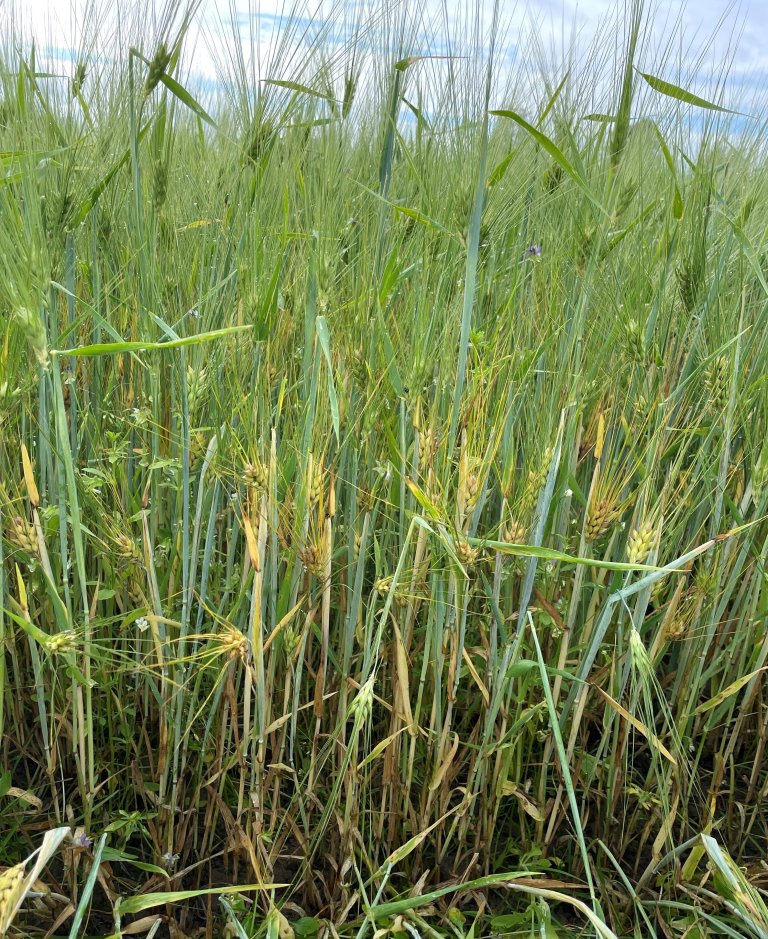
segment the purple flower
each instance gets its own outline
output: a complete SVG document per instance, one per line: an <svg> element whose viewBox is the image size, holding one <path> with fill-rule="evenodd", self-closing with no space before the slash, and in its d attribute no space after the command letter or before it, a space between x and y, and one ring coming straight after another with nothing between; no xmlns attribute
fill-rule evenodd
<svg viewBox="0 0 768 939"><path fill-rule="evenodd" d="M87 849L91 848L93 844L93 840L89 838L83 829L79 829L73 836L72 840L75 847L81 849Z"/></svg>
<svg viewBox="0 0 768 939"><path fill-rule="evenodd" d="M180 855L169 852L162 855L162 860L164 864L167 869L172 870L176 865L180 859Z"/></svg>
<svg viewBox="0 0 768 939"><path fill-rule="evenodd" d="M541 246L536 244L531 244L526 250L525 255L527 258L531 258L540 256L542 252Z"/></svg>

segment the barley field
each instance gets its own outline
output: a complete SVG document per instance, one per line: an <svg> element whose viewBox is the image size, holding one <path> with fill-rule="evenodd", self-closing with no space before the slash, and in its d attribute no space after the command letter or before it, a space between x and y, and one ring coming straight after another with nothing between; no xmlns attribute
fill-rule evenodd
<svg viewBox="0 0 768 939"><path fill-rule="evenodd" d="M680 44L653 41L653 11L640 1L618 5L592 46L553 57L532 28L511 42L504 4L448 5L428 23L415 3L285 9L266 43L254 3L250 31L221 11L225 42L200 32L196 3L91 9L72 48L54 52L30 41L6 10L0 67L0 936L381 939L768 937L768 701L768 285L765 96L735 97L725 61L713 85L689 84ZM207 37L214 77L195 71Z"/></svg>

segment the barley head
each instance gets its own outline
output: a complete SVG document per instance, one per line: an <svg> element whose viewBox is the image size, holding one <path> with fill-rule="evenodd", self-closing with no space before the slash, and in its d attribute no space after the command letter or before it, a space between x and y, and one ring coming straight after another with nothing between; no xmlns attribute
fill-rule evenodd
<svg viewBox="0 0 768 939"><path fill-rule="evenodd" d="M720 411L724 409L727 401L730 366L729 358L725 354L721 354L712 360L704 370L704 385L708 393L710 403L713 409Z"/></svg>
<svg viewBox="0 0 768 939"><path fill-rule="evenodd" d="M217 637L223 652L233 661L238 659L246 663L249 656L249 643L247 637L238 629L230 624L226 624Z"/></svg>
<svg viewBox="0 0 768 939"><path fill-rule="evenodd" d="M153 192L152 196L153 206L156 212L160 212L166 200L167 192L168 174L167 163L161 160L156 160L153 165Z"/></svg>
<svg viewBox="0 0 768 939"><path fill-rule="evenodd" d="M22 332L31 346L39 365L44 368L48 366L49 358L45 328L40 315L35 313L27 307L17 307L14 311L14 318L19 325Z"/></svg>
<svg viewBox="0 0 768 939"><path fill-rule="evenodd" d="M431 428L427 428L419 433L419 464L422 470L431 465L436 449L436 442L434 434Z"/></svg>
<svg viewBox="0 0 768 939"><path fill-rule="evenodd" d="M160 43L153 58L150 63L144 89L144 96L148 98L160 82L170 62L171 54L167 49L164 43Z"/></svg>
<svg viewBox="0 0 768 939"><path fill-rule="evenodd" d="M2 871L0 875L0 935L5 936L13 920L15 909L24 893L25 873L25 863L21 863Z"/></svg>
<svg viewBox="0 0 768 939"><path fill-rule="evenodd" d="M653 546L655 538L655 528L650 522L646 522L637 527L633 527L630 532L627 543L627 557L630 564L641 564L645 562Z"/></svg>
<svg viewBox="0 0 768 939"><path fill-rule="evenodd" d="M646 350L645 335L643 330L637 320L631 318L627 320L625 327L625 339L627 351L630 360L639 364L645 361L646 357Z"/></svg>
<svg viewBox="0 0 768 939"><path fill-rule="evenodd" d="M753 465L752 479L753 495L753 500L756 505L760 503L766 490L766 486L768 483L768 443L764 443L761 451Z"/></svg>
<svg viewBox="0 0 768 939"><path fill-rule="evenodd" d="M48 651L52 654L66 654L75 651L76 647L75 630L65 630L52 635L48 638L47 647Z"/></svg>
<svg viewBox="0 0 768 939"><path fill-rule="evenodd" d="M457 558L464 567L471 568L477 559L478 553L478 549L474 548L465 540L460 540L456 542L455 550Z"/></svg>
<svg viewBox="0 0 768 939"><path fill-rule="evenodd" d="M310 542L299 549L298 556L306 571L318 578L324 577L325 571L325 553L321 544Z"/></svg>
<svg viewBox="0 0 768 939"><path fill-rule="evenodd" d="M84 62L80 62L76 65L73 77L71 81L71 96L74 98L80 95L87 75L87 69Z"/></svg>
<svg viewBox="0 0 768 939"><path fill-rule="evenodd" d="M254 462L246 463L243 469L242 476L248 487L259 492L265 491L268 487L268 468L256 457Z"/></svg>
<svg viewBox="0 0 768 939"><path fill-rule="evenodd" d="M523 524L514 518L510 518L504 523L501 533L501 540L509 544L526 544L528 536L528 528Z"/></svg>
<svg viewBox="0 0 768 939"><path fill-rule="evenodd" d="M35 556L39 554L39 545L37 533L33 525L24 518L20 516L16 516L11 519L7 532L7 536L10 542L26 553Z"/></svg>
<svg viewBox="0 0 768 939"><path fill-rule="evenodd" d="M585 529L585 540L589 543L594 542L610 527L620 514L612 500L608 498L594 500L587 513Z"/></svg>
<svg viewBox="0 0 768 939"><path fill-rule="evenodd" d="M472 512L477 504L480 495L481 487L480 479L476 473L471 472L467 476L465 481L466 499L466 508L468 513Z"/></svg>
<svg viewBox="0 0 768 939"><path fill-rule="evenodd" d="M115 536L116 552L121 561L128 562L136 561L140 559L141 555L140 551L133 538L122 533L117 533Z"/></svg>

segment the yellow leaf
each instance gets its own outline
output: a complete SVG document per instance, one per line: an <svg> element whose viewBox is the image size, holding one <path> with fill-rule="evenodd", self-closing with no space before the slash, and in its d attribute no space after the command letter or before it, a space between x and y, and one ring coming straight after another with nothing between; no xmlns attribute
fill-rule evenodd
<svg viewBox="0 0 768 939"><path fill-rule="evenodd" d="M604 413L600 412L598 420L598 425L596 442L595 447L595 458L599 461L602 455L605 436L605 420Z"/></svg>
<svg viewBox="0 0 768 939"><path fill-rule="evenodd" d="M21 450L24 478L28 496L30 502L36 509L39 505L40 501L39 493L35 481L31 461L26 446L22 442Z"/></svg>
<svg viewBox="0 0 768 939"><path fill-rule="evenodd" d="M489 707L490 703L489 693L474 665L466 649L462 649L463 658L472 677L479 689L484 700L486 707Z"/></svg>
<svg viewBox="0 0 768 939"><path fill-rule="evenodd" d="M758 675L762 672L768 670L768 666L764 666L736 680L708 701L698 707L694 712L696 714L701 714L714 708L731 696L736 693Z"/></svg>
<svg viewBox="0 0 768 939"><path fill-rule="evenodd" d="M657 736L652 732L640 721L632 715L608 694L597 685L592 685L615 710L637 730L671 763L676 766L677 761L667 748L663 745Z"/></svg>
<svg viewBox="0 0 768 939"><path fill-rule="evenodd" d="M177 229L177 233L179 233L211 225L212 221L211 219L199 219Z"/></svg>
<svg viewBox="0 0 768 939"><path fill-rule="evenodd" d="M508 781L502 784L502 795L512 795L516 797L524 811L537 821L542 822L546 819L546 815L539 806L529 799L525 793L511 782Z"/></svg>
<svg viewBox="0 0 768 939"><path fill-rule="evenodd" d="M260 571L260 561L257 541L254 532L247 515L243 511L242 519L243 527L246 537L249 556L253 567L255 571Z"/></svg>
<svg viewBox="0 0 768 939"><path fill-rule="evenodd" d="M436 771L429 787L430 791L434 791L440 786L445 775L452 763L459 746L459 737L457 733L454 733L452 746L449 752Z"/></svg>
<svg viewBox="0 0 768 939"><path fill-rule="evenodd" d="M410 704L409 669L407 656L400 631L393 619L395 635L395 645L397 678L403 714L411 733L416 733L413 724L413 717Z"/></svg>

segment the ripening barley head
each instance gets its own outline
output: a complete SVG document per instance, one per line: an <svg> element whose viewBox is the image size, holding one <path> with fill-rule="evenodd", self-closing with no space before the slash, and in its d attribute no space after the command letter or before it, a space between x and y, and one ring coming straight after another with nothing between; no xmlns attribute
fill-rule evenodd
<svg viewBox="0 0 768 939"><path fill-rule="evenodd" d="M627 541L627 559L630 564L641 564L645 562L653 547L656 537L656 530L654 524L649 520L637 524L631 529Z"/></svg>
<svg viewBox="0 0 768 939"><path fill-rule="evenodd" d="M620 510L615 501L609 496L602 497L598 496L592 500L587 512L584 533L586 542L590 543L595 541L611 527L621 514Z"/></svg>
<svg viewBox="0 0 768 939"><path fill-rule="evenodd" d="M22 516L13 516L10 521L6 533L9 541L22 551L30 555L37 556L39 553L39 543L37 533L35 527Z"/></svg>
<svg viewBox="0 0 768 939"><path fill-rule="evenodd" d="M264 463L256 456L253 461L245 464L242 471L242 477L249 489L253 489L259 492L265 491L268 487L268 470Z"/></svg>
<svg viewBox="0 0 768 939"><path fill-rule="evenodd" d="M9 868L0 873L0 936L5 936L13 920L16 908L24 893L25 877L25 866L23 862Z"/></svg>

